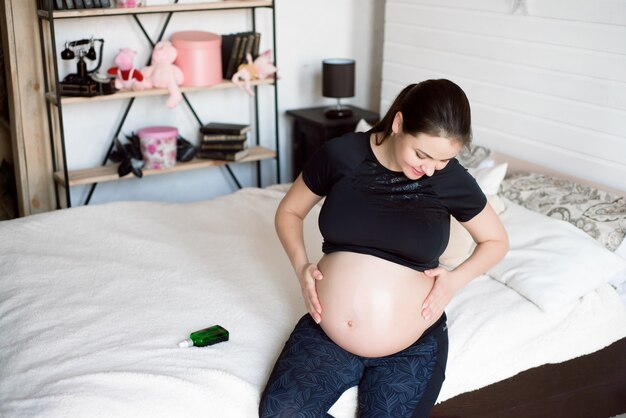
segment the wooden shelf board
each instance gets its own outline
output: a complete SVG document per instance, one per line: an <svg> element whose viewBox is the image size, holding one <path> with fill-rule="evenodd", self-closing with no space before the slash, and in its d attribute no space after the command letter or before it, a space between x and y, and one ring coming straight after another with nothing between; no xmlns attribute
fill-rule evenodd
<svg viewBox="0 0 626 418"><path fill-rule="evenodd" d="M168 89L148 89L143 91L121 90L111 95L102 95L90 97L82 97L62 96L61 101L63 105L67 104L82 103L91 103L95 102L126 99L136 97L143 97L163 95L169 95ZM237 88L238 86L232 82L224 79L222 82L211 86L195 87L181 87L180 90L184 93L211 90ZM267 85L271 85L275 82L273 78L262 80L255 80L250 83L252 86ZM47 92L46 99L51 103L56 104L56 94L53 92Z"/></svg>
<svg viewBox="0 0 626 418"><path fill-rule="evenodd" d="M211 166L216 166L228 164L234 164L258 161L275 157L276 153L272 150L262 147L251 147L248 155L240 160L236 161L228 161L201 159L194 159L188 162L178 162L174 167L160 170L147 169L143 171L143 176L147 176L199 169ZM134 178L132 173L120 178L117 172L118 164L112 164L94 168L68 171L69 187L75 186ZM65 185L64 176L63 171L58 171L54 173L54 180L61 185Z"/></svg>
<svg viewBox="0 0 626 418"><path fill-rule="evenodd" d="M261 7L273 7L273 0L240 0L236 1L230 0L217 1L187 4L183 3L149 6L133 8L98 8L86 9L64 10L56 10L52 12L55 19L64 18L75 18L99 16L131 15L157 13L212 10L231 9ZM47 19L49 18L47 10L39 10L38 14Z"/></svg>

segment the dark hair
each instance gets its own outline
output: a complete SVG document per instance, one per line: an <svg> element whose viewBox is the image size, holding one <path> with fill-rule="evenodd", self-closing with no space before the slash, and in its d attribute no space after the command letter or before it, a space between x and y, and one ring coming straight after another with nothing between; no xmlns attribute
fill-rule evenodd
<svg viewBox="0 0 626 418"><path fill-rule="evenodd" d="M396 98L384 117L372 128L371 132L380 132L384 134L377 141L378 146L392 134L392 126L395 115L401 111L403 118L402 129L406 134L415 135L420 133L447 138L458 141L463 147L470 144L472 135L471 128L471 112L469 102L463 90L457 84L445 79L428 80L405 87Z"/></svg>

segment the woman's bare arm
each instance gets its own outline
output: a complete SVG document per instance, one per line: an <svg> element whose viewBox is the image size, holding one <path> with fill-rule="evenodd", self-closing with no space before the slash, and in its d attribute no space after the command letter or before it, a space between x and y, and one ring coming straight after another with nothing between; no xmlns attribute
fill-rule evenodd
<svg viewBox="0 0 626 418"><path fill-rule="evenodd" d="M486 272L504 257L509 248L508 235L500 219L488 202L484 209L477 215L469 221L461 223L471 235L477 245L471 255L462 263L452 271L448 271L441 267L424 271L427 276L435 277L435 283L422 308L422 316L427 319L435 319L441 314L456 292L476 277Z"/></svg>
<svg viewBox="0 0 626 418"><path fill-rule="evenodd" d="M316 322L320 323L322 309L318 299L314 280L322 280L322 275L316 265L309 261L304 242L303 229L303 221L315 204L319 202L322 198L311 191L305 184L300 174L279 205L275 217L275 226L279 239L291 263L300 283L304 300L308 311Z"/></svg>

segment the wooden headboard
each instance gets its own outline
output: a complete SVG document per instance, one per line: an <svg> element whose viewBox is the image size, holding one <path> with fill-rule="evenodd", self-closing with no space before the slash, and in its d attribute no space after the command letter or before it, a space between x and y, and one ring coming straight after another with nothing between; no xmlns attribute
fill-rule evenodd
<svg viewBox="0 0 626 418"><path fill-rule="evenodd" d="M620 196L626 197L626 191L608 186L602 183L592 181L588 179L579 177L534 163L497 152L492 154L492 158L497 162L507 162L508 164L507 175L522 172L531 172L549 175L569 179L578 183L614 193Z"/></svg>
<svg viewBox="0 0 626 418"><path fill-rule="evenodd" d="M536 2L441 0L387 0L385 14L385 31L380 112L385 112L399 91L408 84L434 78L447 78L461 86L467 94L472 106L474 142L515 158L599 185L626 193L626 65L626 2L614 3L614 7L599 7L593 0Z"/></svg>

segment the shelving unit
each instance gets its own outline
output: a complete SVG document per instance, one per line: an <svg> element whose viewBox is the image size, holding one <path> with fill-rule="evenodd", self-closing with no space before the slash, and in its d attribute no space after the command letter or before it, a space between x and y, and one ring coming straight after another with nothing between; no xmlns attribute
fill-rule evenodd
<svg viewBox="0 0 626 418"><path fill-rule="evenodd" d="M240 9L247 9L259 7L273 7L273 0L241 0L237 1L231 0L224 1L218 1L199 3L182 4L177 2L166 5L157 5L133 8L99 8L85 9L63 10L53 10L52 16L59 19L68 18L76 18L100 16L139 15L143 14L177 12L202 11L217 10ZM48 19L50 15L50 10L38 10L40 16Z"/></svg>
<svg viewBox="0 0 626 418"><path fill-rule="evenodd" d="M62 186L70 185L68 187L90 184L134 178L132 173L120 178L117 173L117 165L105 165L95 168L70 171L68 180L66 180L62 171L56 171L54 174L55 181ZM225 165L231 163L226 161L202 159L194 159L188 162L179 162L172 168L158 170L150 169L146 169L142 170L144 176L164 174L182 171L192 170L215 166ZM258 146L250 148L248 155L236 162L241 163L258 161L275 157L276 153L272 150Z"/></svg>
<svg viewBox="0 0 626 418"><path fill-rule="evenodd" d="M136 97L141 97L165 95L169 93L164 89L148 89L150 90L136 91L121 90L111 95L104 95L89 97L81 97L61 96L61 104L90 103L101 101L107 101L125 99ZM236 87L231 81L223 81L221 83L207 87L188 87L180 86L180 92L185 93L210 90L225 89ZM268 85L274 84L274 80L267 79L265 80L257 80L251 81L251 85L255 86ZM46 99L52 104L57 105L57 98L55 93L50 92L46 94Z"/></svg>
<svg viewBox="0 0 626 418"><path fill-rule="evenodd" d="M61 96L58 89L60 80L55 35L57 20L127 15L132 15L152 47L161 40L173 13L240 9L250 11L252 19L252 30L256 31L256 8L270 8L272 12L272 22L273 56L276 63L275 9L273 0L232 0L185 4L174 0L173 4L148 6L135 8L103 8L64 10L53 10L52 0L38 0L45 5L37 10L44 71L44 83L53 167L53 175L56 187L57 208L72 206L70 188L79 185L92 185L89 194L84 204L88 204L98 183L133 178L132 174L122 177L117 175L117 164L107 164L108 157L136 98L164 95L170 94L164 89L152 89L140 91L119 91L113 94L89 97L77 97ZM115 100L129 100L101 166L87 169L69 170L67 166L67 157L63 125L63 106ZM174 168L159 170L143 170L143 176L156 175L221 166L226 169L238 187L243 187L230 168L230 164L257 162L257 186L261 185L260 161L272 159L276 161L276 178L280 182L280 172L278 134L278 95L277 84L274 79L252 81L255 92L259 86L274 86L274 127L275 131L274 150L258 146L259 142L258 93L254 97L256 146L251 147L247 156L235 162L201 159L197 159L187 162L177 162ZM167 12L168 16L161 30L158 39L154 41L149 37L137 15L155 14ZM185 93L200 91L212 91L239 87L230 81L225 80L220 83L207 87L181 87L184 100L200 127L204 124L197 115ZM65 193L60 193L59 189L63 189Z"/></svg>

